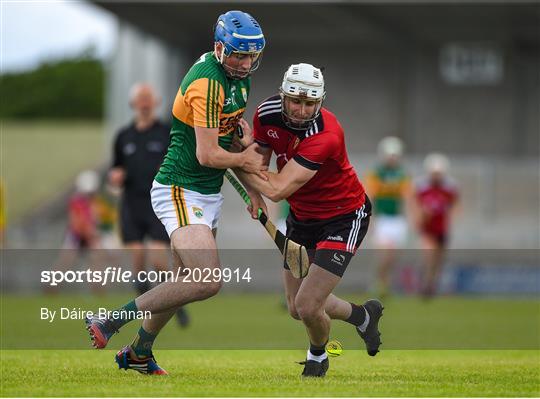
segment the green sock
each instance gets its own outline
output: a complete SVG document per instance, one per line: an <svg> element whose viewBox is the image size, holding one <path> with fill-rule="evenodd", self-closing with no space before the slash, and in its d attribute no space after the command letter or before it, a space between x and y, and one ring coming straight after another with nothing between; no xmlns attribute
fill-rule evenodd
<svg viewBox="0 0 540 399"><path fill-rule="evenodd" d="M119 329L130 321L135 319L138 311L135 300L133 300L112 313L112 317L110 320L116 330Z"/></svg>
<svg viewBox="0 0 540 399"><path fill-rule="evenodd" d="M147 332L141 327L138 332L131 346L136 355L140 358L148 357L152 355L152 348L155 338L158 336Z"/></svg>

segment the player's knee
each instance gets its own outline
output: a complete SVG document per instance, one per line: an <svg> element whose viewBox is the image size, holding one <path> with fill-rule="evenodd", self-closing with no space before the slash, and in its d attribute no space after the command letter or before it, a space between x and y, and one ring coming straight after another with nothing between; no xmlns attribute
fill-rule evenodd
<svg viewBox="0 0 540 399"><path fill-rule="evenodd" d="M308 298L301 297L297 297L295 301L295 307L297 315L299 316L301 320L309 320L317 318L321 312L320 306L319 306L314 302Z"/></svg>
<svg viewBox="0 0 540 399"><path fill-rule="evenodd" d="M211 282L199 283L196 289L197 293L197 299L202 300L207 299L211 297L216 295L220 290L223 284L219 281L213 281Z"/></svg>
<svg viewBox="0 0 540 399"><path fill-rule="evenodd" d="M293 319L300 320L301 320L300 315L299 315L295 306L294 302L289 302L287 303L288 307L288 311L290 315Z"/></svg>

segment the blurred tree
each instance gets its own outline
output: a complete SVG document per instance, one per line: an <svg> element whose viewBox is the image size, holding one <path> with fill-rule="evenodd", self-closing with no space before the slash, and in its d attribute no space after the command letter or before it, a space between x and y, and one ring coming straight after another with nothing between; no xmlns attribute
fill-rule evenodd
<svg viewBox="0 0 540 399"><path fill-rule="evenodd" d="M103 117L105 71L101 60L96 57L93 48L88 48L77 57L44 63L34 70L25 72L4 74L0 76L0 118L34 119L51 118L99 118Z"/></svg>

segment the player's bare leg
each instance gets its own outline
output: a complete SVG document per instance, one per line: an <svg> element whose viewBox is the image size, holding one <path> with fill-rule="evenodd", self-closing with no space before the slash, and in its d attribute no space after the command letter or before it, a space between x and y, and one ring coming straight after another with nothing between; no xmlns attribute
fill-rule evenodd
<svg viewBox="0 0 540 399"><path fill-rule="evenodd" d="M282 274L288 308L290 315L295 319L300 320L295 304L295 299L301 284L303 280L295 278L289 270L283 270ZM327 299L325 305L325 311L331 319L346 320L350 317L352 310L352 304L340 298L333 294L330 294Z"/></svg>
<svg viewBox="0 0 540 399"><path fill-rule="evenodd" d="M142 328L149 333L157 336L161 330L168 322L174 315L177 311L177 309L173 309L175 310L170 310L159 313L153 314L151 319L144 319L142 324ZM172 269L175 274L178 268L182 269L185 267L182 262L180 257L173 248L171 243L171 250L173 258L174 265Z"/></svg>
<svg viewBox="0 0 540 399"><path fill-rule="evenodd" d="M295 301L295 305L296 311L305 325L312 344L318 346L323 346L327 343L329 335L331 319L325 311L325 306L327 299L340 280L339 277L312 263L308 274L303 280L296 296Z"/></svg>
<svg viewBox="0 0 540 399"><path fill-rule="evenodd" d="M163 272L170 271L168 254L172 253L175 258L174 264L178 266L173 268L176 274L176 268L182 263L175 251L166 242L153 240L148 243L147 247L149 256L148 259L151 265L153 265L155 270L159 272ZM175 311L180 327L184 328L188 327L190 320L187 310L183 307L180 307Z"/></svg>
<svg viewBox="0 0 540 399"><path fill-rule="evenodd" d="M143 320L142 327L144 330L153 335L157 335L161 330L168 322L177 312L179 308L175 308L158 313L152 314L152 318ZM183 262L177 251L174 250L173 242L171 242L171 247L174 265L173 270L176 274L177 267L183 269L186 267ZM217 232L215 228L212 232L213 237L215 238Z"/></svg>
<svg viewBox="0 0 540 399"><path fill-rule="evenodd" d="M422 291L422 295L426 298L432 297L436 292L438 282L441 271L445 248L430 237L424 236L422 240L424 251L424 275Z"/></svg>
<svg viewBox="0 0 540 399"><path fill-rule="evenodd" d="M152 352L152 346L161 329L165 326L177 311L178 307L193 301L205 299L219 291L220 283L203 283L204 287L199 283L191 283L180 278L180 282L168 281L162 283L136 300L137 310L152 310L152 317L144 320L140 329L131 345L124 347L116 356L116 361L121 368L155 367L158 373L167 373L162 369L158 367ZM173 250L175 271L180 268L180 272L185 268L195 269L202 266L207 267L220 267L213 233L206 225L191 225L176 230L171 237L171 245ZM156 307L156 299L160 299L162 295L165 300L161 307ZM163 290L164 285L167 289Z"/></svg>
<svg viewBox="0 0 540 399"><path fill-rule="evenodd" d="M389 292L392 267L395 261L396 251L394 247L390 245L385 245L380 247L378 251L379 253L380 259L378 267L378 285L377 290L380 296L386 296Z"/></svg>
<svg viewBox="0 0 540 399"><path fill-rule="evenodd" d="M167 242L159 241L152 240L147 243L148 260L149 264L153 266L156 271L165 271L169 270L169 256L168 256L170 248Z"/></svg>
<svg viewBox="0 0 540 399"><path fill-rule="evenodd" d="M366 345L367 352L372 356L377 354L380 344L380 335L378 329L378 323L379 319L382 315L383 306L380 302L372 299L367 301L362 305L358 305L344 300L331 293L327 296L324 306L324 313L331 319L344 321L354 326L357 332L364 341ZM294 278L289 270L283 270L283 278L289 310L292 317L296 319L301 319L301 315L296 306L298 302L295 300L301 287L304 289L304 285L301 280ZM325 271L326 275L330 275L336 284L341 278L317 266L320 271ZM325 274L319 273L324 277Z"/></svg>
<svg viewBox="0 0 540 399"><path fill-rule="evenodd" d="M312 263L307 276L302 281L295 297L294 304L295 312L302 321L308 333L310 344L304 364L304 369L301 376L312 377L324 377L329 366L329 363L325 349L326 344L329 336L331 320L325 311L325 304L328 297L339 281L340 278Z"/></svg>
<svg viewBox="0 0 540 399"><path fill-rule="evenodd" d="M135 299L138 310L159 313L168 310L173 310L180 306L192 302L209 298L217 293L221 287L221 282L188 282L181 278L176 282L167 281ZM206 267L212 269L220 267L216 243L212 232L207 225L188 225L175 230L171 236L171 242L174 249L179 255L183 264L188 268Z"/></svg>
<svg viewBox="0 0 540 399"><path fill-rule="evenodd" d="M185 281L182 277L177 281L166 281L127 304L118 310L119 317L114 319L101 321L95 318L87 320L87 325L96 348L104 348L113 333L125 324L134 319L138 312L144 312L148 311L152 314L175 311L179 307L188 303L206 299L216 294L221 289L221 282L207 282ZM212 269L220 268L217 249L213 234L209 227L205 225L188 225L174 231L171 236L171 242L174 249L179 254L183 264L188 268L194 268L202 266ZM159 316L153 328L159 328L159 324L165 322L165 316Z"/></svg>

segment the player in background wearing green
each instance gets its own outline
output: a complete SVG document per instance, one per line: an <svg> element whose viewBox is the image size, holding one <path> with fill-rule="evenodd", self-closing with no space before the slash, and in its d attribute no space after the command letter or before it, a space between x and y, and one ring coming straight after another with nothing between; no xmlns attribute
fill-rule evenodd
<svg viewBox="0 0 540 399"><path fill-rule="evenodd" d="M377 290L379 296L384 297L389 293L392 268L395 262L397 249L401 248L405 245L407 237L407 226L406 213L410 206L411 191L410 186L410 178L402 165L403 144L400 138L389 136L382 139L378 146L379 164L367 174L366 185L366 190L373 202L374 226L374 241L380 260L378 266L378 283Z"/></svg>
<svg viewBox="0 0 540 399"><path fill-rule="evenodd" d="M220 267L215 237L223 197L220 192L226 168L239 168L249 173L255 173L265 178L262 172L267 169L255 145L239 153L229 152L238 123L245 111L250 89L250 75L258 67L265 44L263 32L256 20L248 14L240 11L229 11L218 18L214 33L214 51L203 54L195 63L184 78L178 91L173 107L173 120L168 151L153 184L151 196L154 211L167 230L177 265L186 268L206 267L213 270ZM159 332L174 314L178 307L196 301L204 300L217 294L221 287L221 281L203 282L186 282L181 278L177 281L166 281L120 308L121 317L112 319L89 318L86 322L95 348L104 348L114 332L133 319L138 312L151 311L152 317L144 320L140 329L132 344L123 348L115 357L120 368L131 369L147 374L167 374L156 362L152 354L152 345ZM257 194L250 193L253 206L266 208L261 197Z"/></svg>

